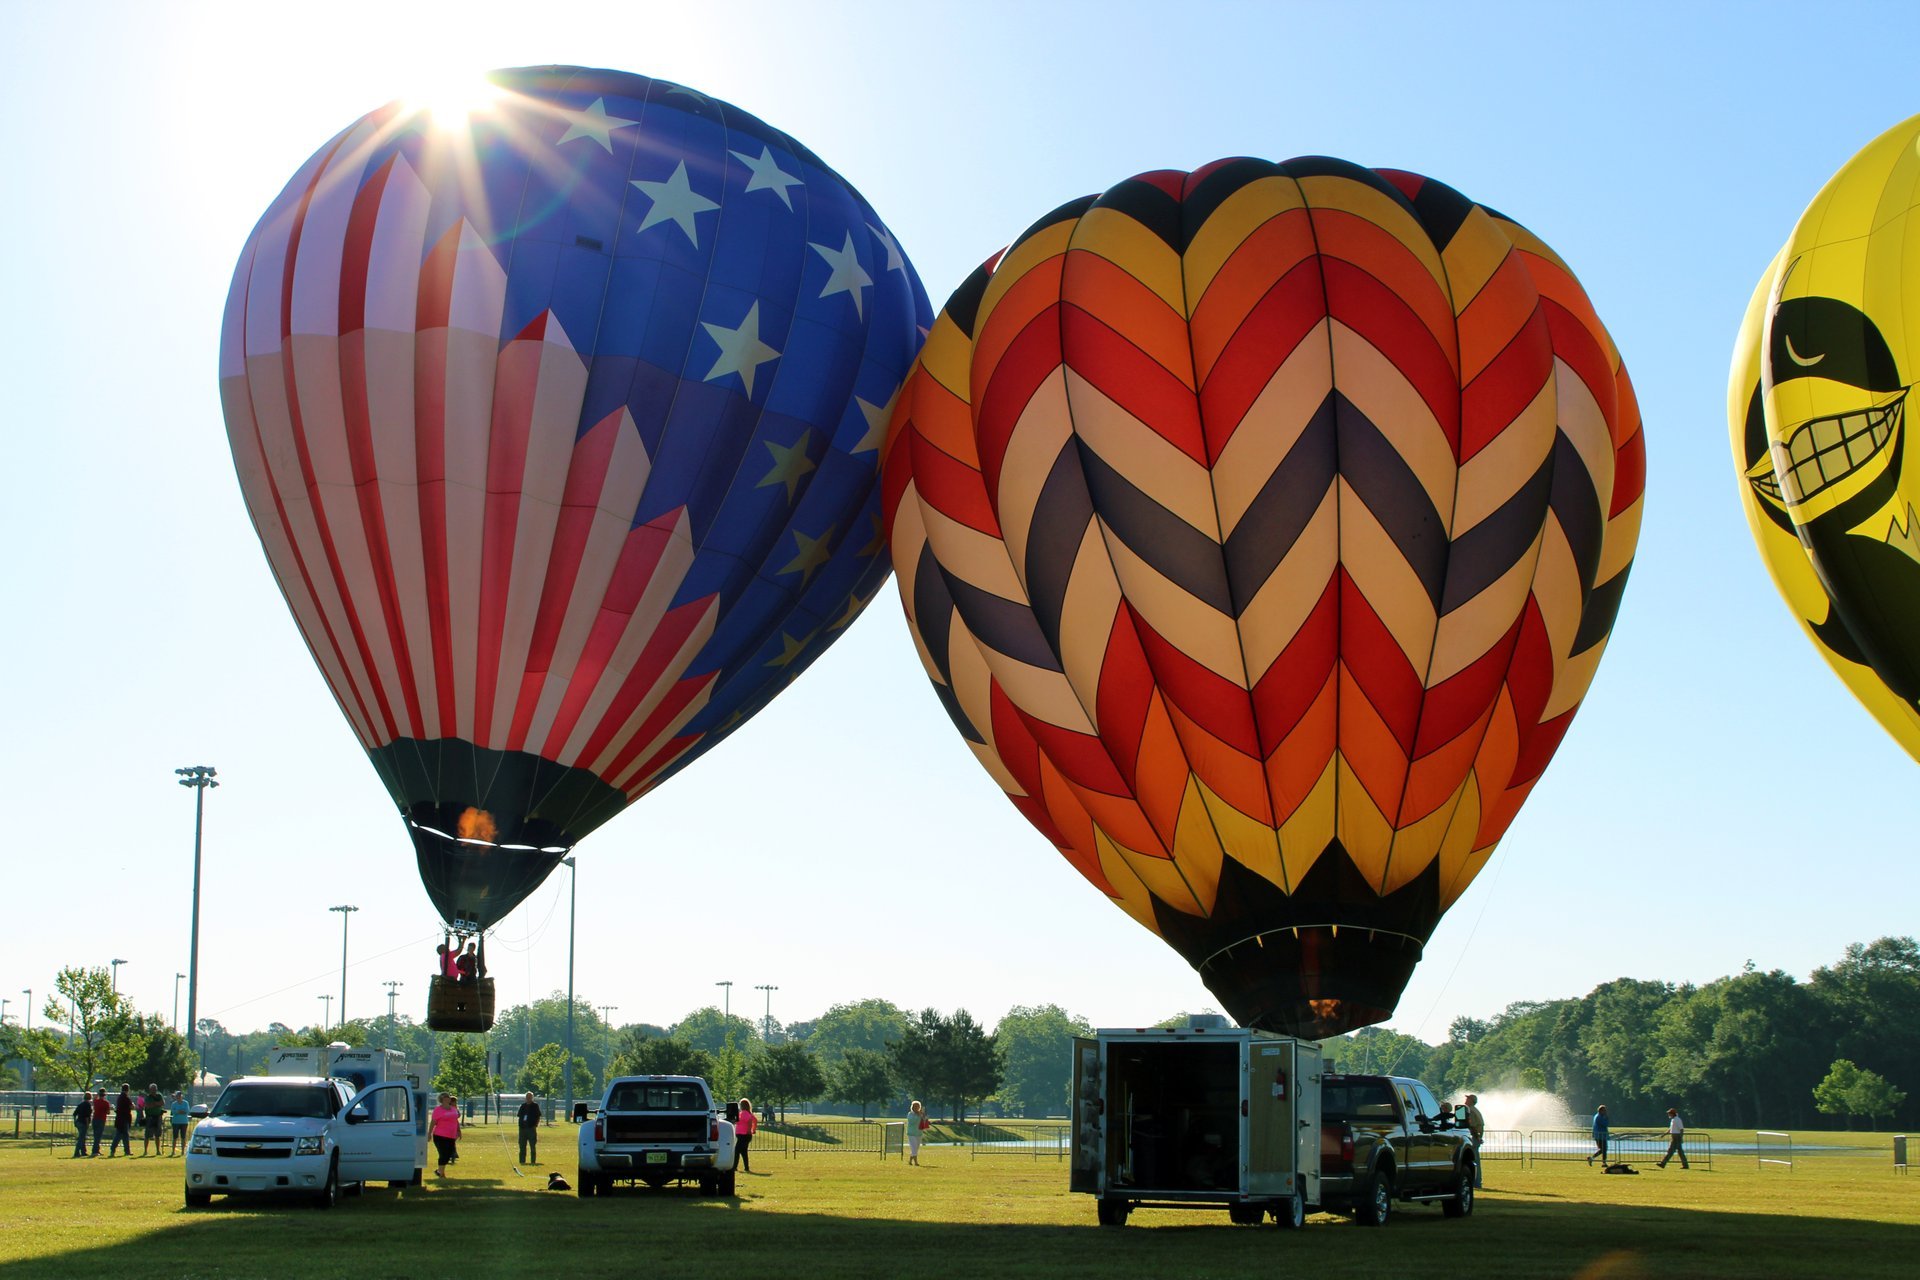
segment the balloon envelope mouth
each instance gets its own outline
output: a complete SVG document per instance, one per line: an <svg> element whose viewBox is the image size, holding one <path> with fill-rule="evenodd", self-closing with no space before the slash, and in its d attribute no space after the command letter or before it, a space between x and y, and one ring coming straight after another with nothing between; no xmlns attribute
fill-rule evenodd
<svg viewBox="0 0 1920 1280"><path fill-rule="evenodd" d="M495 842L452 834L407 816L408 828L414 845L422 881L434 905L449 925L474 932L495 925L539 886L568 852L571 846Z"/></svg>
<svg viewBox="0 0 1920 1280"><path fill-rule="evenodd" d="M1324 924L1292 926L1258 934L1226 948L1196 966L1206 984L1240 1025L1307 1039L1326 1039L1386 1020L1391 1015L1423 952L1423 940L1406 934L1379 929Z"/></svg>

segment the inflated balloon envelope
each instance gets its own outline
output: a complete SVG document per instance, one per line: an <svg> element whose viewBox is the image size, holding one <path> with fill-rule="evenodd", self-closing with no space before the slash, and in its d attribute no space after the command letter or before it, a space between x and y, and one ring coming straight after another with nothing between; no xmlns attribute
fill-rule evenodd
<svg viewBox="0 0 1920 1280"><path fill-rule="evenodd" d="M1729 422L1748 525L1777 586L1816 649L1858 698L1909 754L1920 760L1920 532L1914 518L1920 499L1920 465L1907 467L1905 400L1920 371L1920 116L1878 137L1848 162L1815 197L1753 292L1736 344L1729 388Z"/></svg>
<svg viewBox="0 0 1920 1280"><path fill-rule="evenodd" d="M302 635L405 819L429 896L448 922L485 928L514 908L581 838L720 741L809 665L863 609L889 573L879 522L878 460L887 411L932 315L922 289L884 224L854 189L803 146L744 111L679 85L618 72L552 66L496 72L469 111L442 115L396 102L357 121L313 156L268 209L242 253L229 297L221 353L223 408L246 505Z"/></svg>
<svg viewBox="0 0 1920 1280"><path fill-rule="evenodd" d="M1644 465L1638 409L1617 352L1570 269L1527 229L1430 179L1323 158L1221 161L1192 173L1150 172L1053 212L970 278L947 303L895 407L885 462L886 515L904 604L921 657L952 720L1013 802L1090 882L1183 955L1241 1024L1308 1036L1332 1035L1388 1017L1441 914L1482 867L1559 743L1592 678L1625 586L1641 517Z"/></svg>

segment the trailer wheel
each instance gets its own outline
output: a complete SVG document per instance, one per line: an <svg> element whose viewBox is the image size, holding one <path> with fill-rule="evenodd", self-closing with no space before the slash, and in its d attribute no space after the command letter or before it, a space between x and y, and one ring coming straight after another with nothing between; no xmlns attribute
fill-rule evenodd
<svg viewBox="0 0 1920 1280"><path fill-rule="evenodd" d="M1356 1220L1361 1226L1378 1227L1385 1226L1391 1217L1393 1202L1393 1183L1391 1175L1384 1169L1374 1175L1356 1212Z"/></svg>
<svg viewBox="0 0 1920 1280"><path fill-rule="evenodd" d="M1116 1227L1125 1226L1130 1212L1130 1203L1121 1199L1103 1197L1096 1201L1098 1225Z"/></svg>
<svg viewBox="0 0 1920 1280"><path fill-rule="evenodd" d="M1281 1227L1291 1230L1301 1228L1304 1224L1306 1209L1303 1193L1296 1189L1289 1198L1274 1206L1273 1210L1276 1221Z"/></svg>

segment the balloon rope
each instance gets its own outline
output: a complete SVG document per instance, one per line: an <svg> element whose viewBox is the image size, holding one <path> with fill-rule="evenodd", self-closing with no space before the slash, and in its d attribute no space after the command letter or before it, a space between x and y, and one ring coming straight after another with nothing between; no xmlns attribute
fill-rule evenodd
<svg viewBox="0 0 1920 1280"><path fill-rule="evenodd" d="M1487 891L1480 909L1455 961L1427 1013L1416 1026L1414 1040L1419 1038L1418 1033L1423 1032L1445 994L1472 944L1493 897L1500 873L1504 868L1504 848L1496 850L1496 863L1487 884ZM1402 1043L1393 1060L1386 1069L1385 1074L1391 1075L1408 1048L1408 1044Z"/></svg>

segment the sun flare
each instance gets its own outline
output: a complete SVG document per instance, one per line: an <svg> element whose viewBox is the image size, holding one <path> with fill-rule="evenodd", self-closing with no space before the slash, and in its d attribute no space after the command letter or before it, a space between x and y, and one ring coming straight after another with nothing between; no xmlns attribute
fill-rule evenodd
<svg viewBox="0 0 1920 1280"><path fill-rule="evenodd" d="M469 71L451 71L422 84L405 100L410 110L429 112L438 128L447 129L463 127L473 116L484 113L498 101L503 92L499 86L481 74Z"/></svg>

